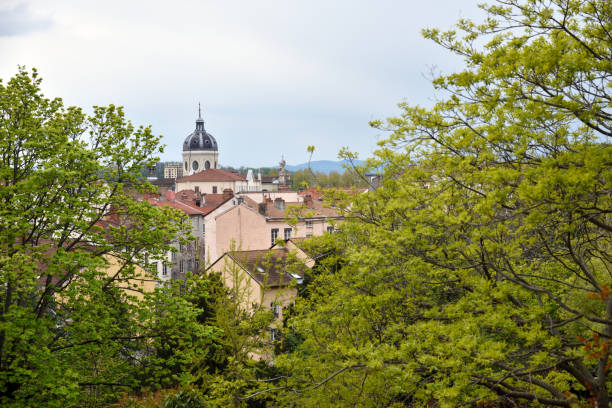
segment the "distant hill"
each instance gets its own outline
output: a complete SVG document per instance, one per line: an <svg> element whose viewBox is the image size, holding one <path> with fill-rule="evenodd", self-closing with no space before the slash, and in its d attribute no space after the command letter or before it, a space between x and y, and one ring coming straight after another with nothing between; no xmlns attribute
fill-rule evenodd
<svg viewBox="0 0 612 408"><path fill-rule="evenodd" d="M336 171L340 173L344 172L343 163L348 165L348 161L344 160L338 161L322 160L317 161L312 161L310 164L311 169L316 172L321 172L327 174L332 171ZM292 165L287 164L286 169L293 172L293 171L302 170L308 168L308 163L300 163L302 164ZM355 164L359 165L364 162L360 160L355 160ZM278 167L278 165L274 166L269 167Z"/></svg>

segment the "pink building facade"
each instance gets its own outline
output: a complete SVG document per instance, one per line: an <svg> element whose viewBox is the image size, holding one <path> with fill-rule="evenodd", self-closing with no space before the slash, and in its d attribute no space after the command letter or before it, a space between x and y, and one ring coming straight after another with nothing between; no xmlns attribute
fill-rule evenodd
<svg viewBox="0 0 612 408"><path fill-rule="evenodd" d="M273 201L269 199L262 203L258 203L244 196L238 204L222 212L215 217L216 229L216 238L214 248L210 248L211 259L222 255L229 250L259 250L268 249L279 240L286 240L296 237L307 237L320 235L334 230L334 224L342 219L334 209L323 207L321 202L311 201L287 203L281 197ZM302 214L299 218L296 225L289 225L285 211L289 206L293 206Z"/></svg>

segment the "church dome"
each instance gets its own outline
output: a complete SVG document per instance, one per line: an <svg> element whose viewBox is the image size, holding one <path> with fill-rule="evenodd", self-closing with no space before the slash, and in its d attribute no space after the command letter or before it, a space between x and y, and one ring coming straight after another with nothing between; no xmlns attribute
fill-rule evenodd
<svg viewBox="0 0 612 408"><path fill-rule="evenodd" d="M188 135L184 142L183 147L183 151L218 151L218 147L216 139L209 133L205 131L204 125L204 121L202 118L200 113L198 118L196 121L196 127L193 133Z"/></svg>

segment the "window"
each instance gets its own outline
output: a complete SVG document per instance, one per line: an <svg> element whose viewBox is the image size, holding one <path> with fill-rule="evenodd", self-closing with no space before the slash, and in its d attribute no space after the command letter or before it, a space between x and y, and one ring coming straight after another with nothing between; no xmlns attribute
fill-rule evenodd
<svg viewBox="0 0 612 408"><path fill-rule="evenodd" d="M162 269L162 276L167 276L168 272L168 265L164 263Z"/></svg>
<svg viewBox="0 0 612 408"><path fill-rule="evenodd" d="M155 273L156 275L158 272L158 264L157 262L153 262L151 265L151 271Z"/></svg>
<svg viewBox="0 0 612 408"><path fill-rule="evenodd" d="M313 228L313 222L310 220L308 220L304 223L306 224L306 228Z"/></svg>
<svg viewBox="0 0 612 408"><path fill-rule="evenodd" d="M271 230L271 244L273 245L275 244L278 237L279 229L277 228L275 228Z"/></svg>
<svg viewBox="0 0 612 408"><path fill-rule="evenodd" d="M183 273L184 271L184 262L182 259L179 264L179 272Z"/></svg>
<svg viewBox="0 0 612 408"><path fill-rule="evenodd" d="M312 234L311 233L307 233L306 236L306 238L308 238L312 237Z"/></svg>
<svg viewBox="0 0 612 408"><path fill-rule="evenodd" d="M175 251L172 251L171 254L171 260L172 262L176 262L176 259L177 255Z"/></svg>
<svg viewBox="0 0 612 408"><path fill-rule="evenodd" d="M190 272L193 270L192 265L192 260L188 260L187 263L187 271Z"/></svg>
<svg viewBox="0 0 612 408"><path fill-rule="evenodd" d="M333 233L334 229L334 227L332 226L327 226L327 232L329 233Z"/></svg>
<svg viewBox="0 0 612 408"><path fill-rule="evenodd" d="M198 169L199 165L197 161L193 161L192 166L194 171Z"/></svg>
<svg viewBox="0 0 612 408"><path fill-rule="evenodd" d="M213 186L212 189L212 193L215 194L217 193L217 186Z"/></svg>
<svg viewBox="0 0 612 408"><path fill-rule="evenodd" d="M279 329L272 328L274 329L270 329L270 341L272 342L279 341L281 338L281 333Z"/></svg>
<svg viewBox="0 0 612 408"><path fill-rule="evenodd" d="M183 244L179 244L179 251L182 252L184 251L184 246Z"/></svg>
<svg viewBox="0 0 612 408"><path fill-rule="evenodd" d="M290 239L291 238L292 228L285 228L284 231L284 239L285 241Z"/></svg>
<svg viewBox="0 0 612 408"><path fill-rule="evenodd" d="M205 168L206 170L210 169L210 163L211 162L207 161L205 163Z"/></svg>
<svg viewBox="0 0 612 408"><path fill-rule="evenodd" d="M272 311L276 319L280 318L281 308L280 304L279 304L275 302L271 302L270 304L270 308Z"/></svg>

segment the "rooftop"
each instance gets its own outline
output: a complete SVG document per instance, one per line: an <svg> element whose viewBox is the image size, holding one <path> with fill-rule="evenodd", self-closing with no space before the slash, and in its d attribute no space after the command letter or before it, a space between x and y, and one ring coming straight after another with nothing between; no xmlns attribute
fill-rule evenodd
<svg viewBox="0 0 612 408"><path fill-rule="evenodd" d="M231 258L249 272L252 277L261 284L268 287L276 287L289 285L299 279L303 278L308 267L293 257L289 256L290 251L285 248L274 248L276 249L264 250L236 251L227 253Z"/></svg>
<svg viewBox="0 0 612 408"><path fill-rule="evenodd" d="M247 176L238 173L226 170L220 169L207 169L209 170L204 170L189 176L184 177L176 180L177 183L186 182L193 181L191 182L206 181L245 181Z"/></svg>

